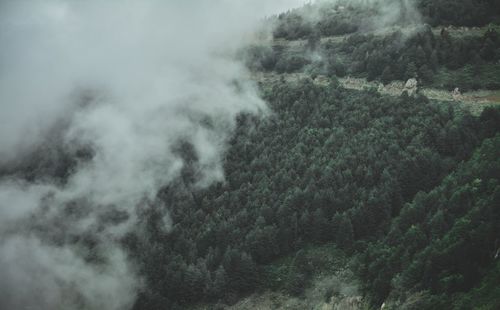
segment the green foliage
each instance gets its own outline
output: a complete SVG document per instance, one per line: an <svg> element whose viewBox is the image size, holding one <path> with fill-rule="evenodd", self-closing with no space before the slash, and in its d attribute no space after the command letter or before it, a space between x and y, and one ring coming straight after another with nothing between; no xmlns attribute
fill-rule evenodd
<svg viewBox="0 0 500 310"><path fill-rule="evenodd" d="M280 57L277 63L276 62L275 70L279 73L290 73L294 72L299 71L306 65L310 63L310 62L305 56L299 55L285 55L281 57Z"/></svg>
<svg viewBox="0 0 500 310"><path fill-rule="evenodd" d="M396 242L387 236L383 241L375 243L366 250L360 261L359 269L367 294L371 296L374 303L380 303L392 292L392 298L402 298L405 292L426 290L432 295L439 295L441 300L445 300L446 309L473 309L463 306L470 301L467 296L484 294L488 302L498 305L498 300L493 299L490 284L485 284L486 288L480 288L468 294L464 294L485 277L483 281L491 281L488 270L494 267L500 229L500 213L498 209L500 201L500 134L493 138L484 141L481 147L468 162L460 166L458 170L446 177L440 186L427 193L421 193L416 196L412 203L408 204L401 210L400 215L393 220L391 231L402 232L403 237ZM452 295L459 293L465 297L452 308Z"/></svg>
<svg viewBox="0 0 500 310"><path fill-rule="evenodd" d="M152 210L140 215L142 232L128 236L124 242L141 267L148 290L141 292L135 309L180 308L196 302L234 302L238 297L259 289L276 289L300 296L314 275L346 264L344 252L357 258L357 269L365 293L376 307L390 296L401 309L468 309L476 298L484 309L497 308L498 277L488 277L488 272L499 272L492 258L500 224L499 154L500 146L499 129L500 111L489 107L478 119L452 105L436 104L421 96L385 97L374 91L354 91L343 89L336 82L318 86L310 78L287 84L283 79L268 84L260 91L274 113L263 120L240 114L224 160L225 181L204 189L197 188L195 182L199 165L195 149L181 142L177 151L187 163L178 181L163 189L158 198L168 207L174 226L168 234L162 230L159 212ZM340 4L319 11L319 21L312 21L296 10L276 17L275 39L302 40L289 46L281 41L271 47L253 46L241 53L246 63L253 71L300 72L329 75L332 81L347 74L388 82L416 77L425 85L466 90L479 87L498 88L500 37L495 30L485 32L483 36L453 37L446 30L437 35L427 26L409 34L397 31L384 35L361 35L357 28L373 7L358 8L347 4L341 11ZM428 1L419 2L425 18L434 24L458 23L458 13L448 14L442 8L456 5L448 0ZM496 2L481 0L475 8L469 8L463 21L465 25L479 24L498 16ZM320 40L323 36L350 34L345 40ZM400 26L411 22L403 12L394 22ZM474 150L486 137L481 148L470 158ZM323 56L313 60L312 51ZM470 7L469 0L456 1ZM316 10L307 4L303 10Z"/></svg>
<svg viewBox="0 0 500 310"><path fill-rule="evenodd" d="M151 292L141 295L141 303L165 299L180 305L202 301L230 300L259 288L274 287L299 295L317 268L329 268L327 264L311 260L312 272L301 255L294 255L295 262L268 272L264 266L309 244L333 243L350 253L357 250L355 242L381 239L391 228L391 220L417 192L430 190L461 161L469 156L484 133L495 130L490 123L484 131L477 118L454 110L452 106L435 105L424 98L385 97L373 92L348 91L334 85L320 86L307 79L294 84L276 82L266 87L264 94L274 112L268 119L257 120L245 115L239 117L235 134L231 141L224 164L226 181L198 191L188 176L163 191L161 197L176 224L168 235L159 228L158 215L153 212L144 219L147 235L140 237L147 240L132 247L132 255L140 262ZM427 239L421 236L426 226L414 224L411 219L404 220L417 228L404 234L404 240L412 244L411 253L420 252ZM381 264L375 270L387 270L379 277L380 295L384 295L391 286L386 281L395 269L389 264ZM425 214L425 200L411 214ZM447 227L437 216L435 222L443 226L432 231L438 233ZM394 262L397 258L388 251L383 255ZM484 119L495 119L495 112L489 112ZM197 156L189 156L195 168ZM399 229L404 232L408 230L405 225ZM456 201L464 199L457 195Z"/></svg>
<svg viewBox="0 0 500 310"><path fill-rule="evenodd" d="M289 40L307 40L300 51L296 44L292 44L294 51L281 50L273 53L254 53L249 58L253 68L282 73L298 72L304 69L310 62L307 55L314 49L324 56L322 69L314 73L342 77L347 74L372 80L376 79L386 84L394 80L407 80L411 78L418 78L421 84L450 89L457 87L463 90L484 89L500 89L498 63L500 59L500 36L494 23L488 26L488 30L480 35L466 33L462 36L452 35L445 28L437 35L428 25L418 26L409 32L399 30L381 34L374 33L366 34L359 30L361 26L380 23L373 18L378 15L380 2L374 1L369 4L359 5L344 3L307 5L303 8L279 15L276 19L275 38ZM485 26L497 19L500 23L500 11L498 2L494 0L461 0L457 1L445 0L430 1L421 0L416 2L423 19L432 25ZM392 24L385 26L404 26L413 20L409 15L408 3L395 1L395 7L402 7L392 19ZM319 44L321 38L348 34L345 40L325 40L324 44Z"/></svg>
<svg viewBox="0 0 500 310"><path fill-rule="evenodd" d="M258 45L254 45L248 47L243 51L241 56L244 60L247 67L252 70L259 71L269 71L274 69L278 60L278 56L276 52L271 47Z"/></svg>
<svg viewBox="0 0 500 310"><path fill-rule="evenodd" d="M303 18L302 15L294 12L291 12L286 14L280 14L278 17L278 21L273 34L275 38L281 38L289 40L294 40L304 38L312 34L313 30L312 24L308 21Z"/></svg>
<svg viewBox="0 0 500 310"><path fill-rule="evenodd" d="M424 20L432 25L444 25L473 26L481 26L487 24L492 21L497 19L500 14L500 4L495 0L421 0L417 1L419 9L424 17Z"/></svg>
<svg viewBox="0 0 500 310"><path fill-rule="evenodd" d="M442 68L433 76L431 85L429 86L442 89L452 90L457 87L462 91L467 91L481 89L492 89L490 90L500 89L500 64L483 64L478 66L467 65L460 69L454 71Z"/></svg>
<svg viewBox="0 0 500 310"><path fill-rule="evenodd" d="M277 260L269 265L264 267L263 275L263 279L264 288L283 291L293 295L301 295L309 283L312 277L321 273L333 273L337 272L346 265L348 261L345 253L333 244L324 244L326 245L304 246L301 250Z"/></svg>
<svg viewBox="0 0 500 310"><path fill-rule="evenodd" d="M451 88L458 87L465 90L481 88L494 89L500 88L497 62L500 58L500 41L498 33L493 29L482 36L469 36L461 38L448 36L445 30L437 37L429 27L424 27L409 35L405 35L400 30L384 36L354 34L341 43L335 44L330 43L323 46L328 63L336 64L341 54L343 61L343 65L349 68L348 73L355 76L367 77L369 80L378 79L387 84L393 80L406 80L410 78L418 78L422 84ZM439 75L435 76L436 71Z"/></svg>
<svg viewBox="0 0 500 310"><path fill-rule="evenodd" d="M494 310L500 308L500 262L498 262L493 267L486 271L486 275L480 283L473 289L470 292L458 295L453 303L454 309L461 310L471 309L486 310Z"/></svg>
<svg viewBox="0 0 500 310"><path fill-rule="evenodd" d="M485 26L492 22L500 22L500 4L495 0L420 0L410 1L388 0L378 0L366 2L354 2L347 0L327 2L306 5L300 8L279 15L274 19L275 25L274 38L291 40L304 39L318 31L321 36L336 36L355 33L360 29L364 30L369 26L377 25L382 26L405 26L421 22L435 26L444 25L465 26L469 27L476 26ZM392 7L390 17L384 8ZM389 19L383 22L379 19Z"/></svg>

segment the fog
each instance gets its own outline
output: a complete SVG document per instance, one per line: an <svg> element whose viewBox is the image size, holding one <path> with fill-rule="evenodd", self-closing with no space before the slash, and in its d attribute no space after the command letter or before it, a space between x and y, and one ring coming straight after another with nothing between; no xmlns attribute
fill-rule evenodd
<svg viewBox="0 0 500 310"><path fill-rule="evenodd" d="M398 23L415 24L421 24L422 18L416 6L415 0L318 0L316 1L310 1L305 4L316 4L304 7L306 8L294 10L294 12L301 15L306 21L314 23L320 20L322 16L325 12L330 10L334 7L341 11L353 7L363 8L371 11L370 18L360 21L359 27L361 32L366 32L386 30Z"/></svg>
<svg viewBox="0 0 500 310"><path fill-rule="evenodd" d="M191 144L198 158L196 188L224 180L222 161L226 143L235 125L235 117L242 112L263 116L268 110L245 69L233 56L260 23L263 17L297 5L303 1L188 0L184 1L95 0L79 1L62 0L28 1L0 1L0 148L0 170L3 174L0 180L0 309L131 309L142 280L118 242L134 225L139 207L167 207L156 201L157 191L177 178L185 163L175 149L181 141ZM73 158L70 164L61 163L64 157ZM102 220L112 213L119 219ZM92 247L84 245L86 238L92 240Z"/></svg>
<svg viewBox="0 0 500 310"><path fill-rule="evenodd" d="M304 0L163 0L85 0L1 0L0 5L0 163L0 309L131 309L144 281L119 241L137 225L137 215L143 208L159 208L163 210L166 232L171 226L167 207L156 198L161 189L177 179L186 163L177 150L180 143L190 144L196 155L196 178L192 186L199 189L224 180L223 157L238 115L242 113L264 116L269 112L246 68L234 56L262 26L263 18L305 4ZM413 2L407 0L380 7L380 27L389 25L402 9L409 12Z"/></svg>

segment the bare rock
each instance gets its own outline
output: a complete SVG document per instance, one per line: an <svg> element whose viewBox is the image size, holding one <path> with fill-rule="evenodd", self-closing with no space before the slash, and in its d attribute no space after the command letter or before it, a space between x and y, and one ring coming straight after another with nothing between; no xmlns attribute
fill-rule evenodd
<svg viewBox="0 0 500 310"><path fill-rule="evenodd" d="M460 88L455 88L452 92L452 94L451 94L454 101L459 101L463 100L463 97L459 89Z"/></svg>
<svg viewBox="0 0 500 310"><path fill-rule="evenodd" d="M404 88L403 92L405 91L407 92L409 96L415 96L418 90L418 81L414 78L412 78L408 80L405 85Z"/></svg>

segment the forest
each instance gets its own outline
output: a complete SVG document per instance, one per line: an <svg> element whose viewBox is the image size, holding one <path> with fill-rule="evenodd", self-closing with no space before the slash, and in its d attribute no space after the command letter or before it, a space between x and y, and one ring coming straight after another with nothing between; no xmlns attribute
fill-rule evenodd
<svg viewBox="0 0 500 310"><path fill-rule="evenodd" d="M342 11L335 10L326 4L334 13L325 8L320 11L322 16L316 24L304 21L300 14L292 12L278 16L274 39L301 40L305 43L297 47L257 45L247 51L247 62L250 67L259 70L281 73L306 72L312 75L324 75L341 78L347 75L375 80L387 84L396 80L406 80L417 77L421 85L452 90L457 87L464 91L482 89L500 89L500 69L498 65L500 58L500 38L499 29L494 23L495 17L488 17L494 10L483 11L469 10L458 16L469 16L475 23L468 23L465 18L447 20L437 12L450 12L451 7L458 6L463 9L472 6L476 8L499 6L496 4L471 4L466 1L452 1L452 5L446 1L421 2L423 19L435 19L440 22L424 24L401 13L399 18L391 22L390 29L369 34L363 27L348 26L368 23L367 29L380 26L369 23L373 8L348 6ZM460 37L449 32L463 26L483 26L486 30L480 35L465 31ZM340 42L329 38L342 37ZM395 28L396 24L410 28ZM426 15L427 10L437 16ZM321 55L320 59L311 55ZM442 28L431 28L436 25Z"/></svg>
<svg viewBox="0 0 500 310"><path fill-rule="evenodd" d="M21 45L0 53L0 65L14 59L17 65L0 67L0 92L14 123L0 126L10 130L1 140L0 161L0 309L43 309L221 310L269 293L300 301L319 299L310 309L343 309L333 302L349 297L360 305L354 310L500 310L500 2L496 0L340 0L315 2L260 20L267 32L258 34L242 47L232 43L247 27L230 32L224 18L245 10L226 6L198 6L166 4L125 8L116 3L102 7L99 1L46 9L50 24L13 23L28 34L21 39L0 27L0 41ZM384 86L416 80L416 91L382 92ZM26 58L30 67L43 61L42 74L23 68ZM319 280L327 279L319 295L309 294ZM107 26L88 34L79 26L92 25ZM0 4L23 16L30 9ZM346 87L346 79L373 86ZM447 95L444 99L428 96L429 91ZM57 89L77 83L77 90ZM0 11L0 26L9 25ZM250 23L245 11L240 24ZM26 119L14 118L28 111ZM108 22L108 13L118 17ZM63 66L55 66L60 55Z"/></svg>
<svg viewBox="0 0 500 310"><path fill-rule="evenodd" d="M171 303L172 307L180 307L187 302L231 300L246 293L265 288L267 282L262 267L277 258L297 251L306 244L333 243L349 253L359 255L358 267L368 295L372 296L374 304L381 303L391 291L391 279L405 269L400 281L408 291L416 287L435 290L428 293L441 294L466 291L478 283L485 269L494 267L493 251L498 233L498 170L500 109L486 109L478 119L449 105L437 105L422 97L385 97L372 92L349 91L334 85L324 87L315 85L307 78L294 85L278 81L265 95L276 114L262 122L242 115L225 161L226 182L201 191L194 191L189 184L194 171L186 170L182 182L164 191L163 196L170 206L175 227L166 235L153 227L147 243L141 243L131 234L126 242L135 253L140 253L150 289L137 304L137 309L156 309L160 304ZM429 255L436 256L436 264L445 264L450 270L429 271L436 279L419 278L422 274L418 268L440 268L422 265ZM299 295L307 283L307 271L296 275L287 291ZM478 251L474 256L462 255L464 262L453 262L457 251ZM196 166L196 158L185 144L184 151ZM469 238L467 243L456 244L456 239ZM151 214L150 222L159 216Z"/></svg>
<svg viewBox="0 0 500 310"><path fill-rule="evenodd" d="M384 34L363 34L362 22L374 9L347 5L344 11L324 10L319 21L312 23L294 11L279 15L274 40L303 41L302 45L252 45L244 53L247 65L257 72L305 73L296 83L284 80L259 82L261 91L274 114L263 120L242 113L224 161L226 181L202 190L194 188L197 163L196 154L187 142L179 149L191 165L184 168L182 180L162 191L162 198L170 207L175 228L167 234L153 224L159 215L154 212L147 215L149 225L147 243L131 233L125 241L145 272L149 289L142 293L134 309L154 309L167 304L174 310L194 304L228 305L255 291L276 290L300 297L310 282L314 268L300 249L311 246L332 245L348 257L370 307L377 308L389 299L395 309L495 309L500 308L498 251L500 231L500 108L489 107L476 117L453 103L431 101L422 95L393 97L381 95L374 90L355 91L344 89L336 79L346 76L363 77L385 83L417 77L422 84L449 90L499 89L500 36L494 23L499 21L500 9L496 1L417 1L425 25L415 25L409 34L398 29ZM291 271L277 287L268 266L282 257L294 257ZM452 36L445 27L436 32L434 26L485 26L482 35ZM408 26L413 22L404 10L395 25ZM327 85L316 84L313 77L321 73L330 78ZM307 56L314 51L324 55L319 61ZM344 40L331 42L329 36L346 36ZM443 79L443 72L452 72Z"/></svg>

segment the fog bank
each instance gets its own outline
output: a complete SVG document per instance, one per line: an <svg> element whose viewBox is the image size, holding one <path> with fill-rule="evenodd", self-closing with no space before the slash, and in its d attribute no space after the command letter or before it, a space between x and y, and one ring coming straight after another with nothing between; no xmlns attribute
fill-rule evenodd
<svg viewBox="0 0 500 310"><path fill-rule="evenodd" d="M264 115L267 109L243 66L232 57L234 52L243 46L248 34L255 30L262 18L297 1L267 1L193 0L185 1L133 0L87 1L48 0L44 1L1 1L0 7L0 144L0 234L0 309L126 309L132 306L141 281L120 245L119 239L134 226L138 208L160 206L155 199L159 189L176 179L185 163L175 149L180 142L191 144L197 156L197 179L194 185L202 187L223 179L222 161L226 142L235 125L235 117L242 112Z"/></svg>

